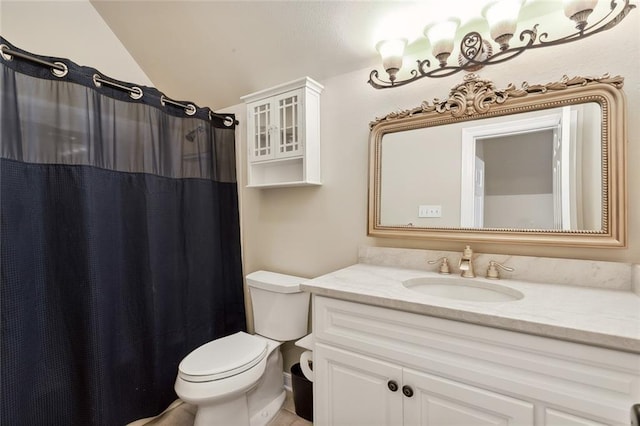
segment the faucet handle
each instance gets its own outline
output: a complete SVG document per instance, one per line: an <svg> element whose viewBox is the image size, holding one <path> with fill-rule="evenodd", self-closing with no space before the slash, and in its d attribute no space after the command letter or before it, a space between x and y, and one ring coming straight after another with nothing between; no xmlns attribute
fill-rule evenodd
<svg viewBox="0 0 640 426"><path fill-rule="evenodd" d="M438 272L441 274L450 274L450 269L449 262L447 257L442 257L435 260L431 260L426 263L431 264L435 264L439 262L441 262Z"/></svg>
<svg viewBox="0 0 640 426"><path fill-rule="evenodd" d="M500 277L498 269L499 268L503 269L503 270L511 272L514 271L514 268L508 267L495 261L491 260L489 263L488 270L487 268L486 278L491 279L499 279Z"/></svg>

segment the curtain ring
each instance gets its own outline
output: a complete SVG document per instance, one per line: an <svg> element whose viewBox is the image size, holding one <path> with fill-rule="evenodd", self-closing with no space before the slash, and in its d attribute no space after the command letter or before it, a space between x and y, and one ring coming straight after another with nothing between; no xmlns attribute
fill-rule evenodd
<svg viewBox="0 0 640 426"><path fill-rule="evenodd" d="M225 116L223 120L223 124L228 127L230 127L234 125L235 124L235 120L229 116ZM210 121L214 120L213 119L213 113L210 109L208 115Z"/></svg>
<svg viewBox="0 0 640 426"><path fill-rule="evenodd" d="M165 97L164 95L161 95L160 102L163 107L166 106Z"/></svg>
<svg viewBox="0 0 640 426"><path fill-rule="evenodd" d="M134 86L130 88L130 94L129 94L131 98L137 100L142 98L143 97L143 93L142 89L136 86Z"/></svg>
<svg viewBox="0 0 640 426"><path fill-rule="evenodd" d="M0 54L4 60L9 61L13 60L13 56L4 52L4 48L9 49L9 47L8 46L4 44L0 44Z"/></svg>
<svg viewBox="0 0 640 426"><path fill-rule="evenodd" d="M98 74L93 74L93 75L92 79L95 86L97 87L101 87L102 85L103 84L99 81L97 80L101 78Z"/></svg>
<svg viewBox="0 0 640 426"><path fill-rule="evenodd" d="M62 67L64 69L60 70L56 68L52 68L51 71L53 75L59 78L65 77L68 73L68 69L67 65L61 62L54 62L54 64Z"/></svg>
<svg viewBox="0 0 640 426"><path fill-rule="evenodd" d="M190 116L194 115L196 113L197 109L194 104L188 104L185 108L185 113Z"/></svg>

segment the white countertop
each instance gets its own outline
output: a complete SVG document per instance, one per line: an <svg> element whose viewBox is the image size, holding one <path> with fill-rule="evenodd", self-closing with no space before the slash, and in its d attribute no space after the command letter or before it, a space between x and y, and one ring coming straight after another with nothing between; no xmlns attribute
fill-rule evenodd
<svg viewBox="0 0 640 426"><path fill-rule="evenodd" d="M476 281L503 285L524 293L523 299L503 302L473 302L425 295L404 287L401 282L416 277L444 277L434 272L364 264L357 264L305 282L301 286L303 290L318 295L416 313L566 340L611 348L640 354L640 297L633 292L551 284L542 284L511 280L489 280L482 278L469 278Z"/></svg>

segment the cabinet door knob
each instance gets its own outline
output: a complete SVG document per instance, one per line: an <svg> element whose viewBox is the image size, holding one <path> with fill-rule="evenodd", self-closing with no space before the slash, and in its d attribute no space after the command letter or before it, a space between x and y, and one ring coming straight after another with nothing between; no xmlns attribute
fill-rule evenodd
<svg viewBox="0 0 640 426"><path fill-rule="evenodd" d="M406 385L402 387L402 390L403 394L407 397L412 397L414 392L413 392L412 388Z"/></svg>
<svg viewBox="0 0 640 426"><path fill-rule="evenodd" d="M395 392L398 390L398 385L396 381L390 380L387 384L390 391Z"/></svg>

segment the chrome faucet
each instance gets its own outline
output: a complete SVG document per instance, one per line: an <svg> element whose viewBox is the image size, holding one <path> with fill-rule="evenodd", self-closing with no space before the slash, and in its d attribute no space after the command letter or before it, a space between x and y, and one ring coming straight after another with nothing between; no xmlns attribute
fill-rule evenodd
<svg viewBox="0 0 640 426"><path fill-rule="evenodd" d="M468 244L463 251L463 253L459 263L459 268L461 271L461 277L471 278L475 277L475 275L472 257L473 257L473 251Z"/></svg>

